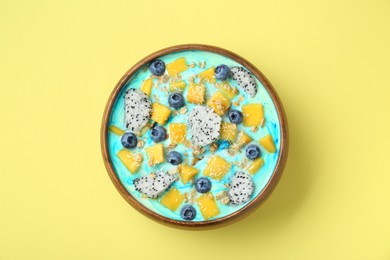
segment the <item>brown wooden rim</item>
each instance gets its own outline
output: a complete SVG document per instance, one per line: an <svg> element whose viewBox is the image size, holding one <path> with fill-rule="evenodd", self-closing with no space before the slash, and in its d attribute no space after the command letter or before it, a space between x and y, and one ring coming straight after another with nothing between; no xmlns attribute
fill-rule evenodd
<svg viewBox="0 0 390 260"><path fill-rule="evenodd" d="M110 178L119 192L126 201L142 214L158 222L172 227L195 230L208 229L224 226L235 222L247 216L260 206L271 193L278 182L281 176L286 163L288 151L288 136L287 121L283 107L277 94L268 80L257 68L245 59L238 55L230 51L218 47L201 44L185 44L183 45L177 45L162 49L151 54L142 59L129 69L119 81L116 85L110 96L104 111L101 129L101 146L104 163ZM124 187L117 176L111 164L107 144L107 135L108 127L107 123L114 103L122 88L135 72L151 61L161 56L171 53L186 50L198 50L211 52L223 55L237 61L253 73L260 81L267 90L271 97L278 113L281 132L280 141L280 154L274 171L270 179L262 191L250 202L242 208L226 216L212 220L199 222L183 221L174 220L158 214L147 208L137 201Z"/></svg>

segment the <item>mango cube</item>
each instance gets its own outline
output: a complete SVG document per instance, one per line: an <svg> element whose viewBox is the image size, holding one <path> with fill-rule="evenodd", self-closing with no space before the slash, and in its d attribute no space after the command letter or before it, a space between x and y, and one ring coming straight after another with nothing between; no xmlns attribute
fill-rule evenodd
<svg viewBox="0 0 390 260"><path fill-rule="evenodd" d="M170 83L169 88L170 91L173 92L183 92L186 87L186 82L184 81L178 81L176 82Z"/></svg>
<svg viewBox="0 0 390 260"><path fill-rule="evenodd" d="M163 144L158 144L145 148L146 153L148 157L148 164L149 166L153 166L163 162L164 160L164 153Z"/></svg>
<svg viewBox="0 0 390 260"><path fill-rule="evenodd" d="M185 141L186 137L186 132L187 128L186 124L182 123L171 123L169 126L169 137L171 141L171 143L175 144L182 143Z"/></svg>
<svg viewBox="0 0 390 260"><path fill-rule="evenodd" d="M167 70L169 75L172 76L174 76L188 69L187 62L186 64L186 59L183 57L181 57L172 62L167 64L166 67Z"/></svg>
<svg viewBox="0 0 390 260"><path fill-rule="evenodd" d="M230 169L232 165L218 155L216 155L210 159L203 173L206 176L208 176L217 180L221 180L224 176Z"/></svg>
<svg viewBox="0 0 390 260"><path fill-rule="evenodd" d="M117 135L122 136L125 132L125 131L113 125L110 125L109 127L109 131Z"/></svg>
<svg viewBox="0 0 390 260"><path fill-rule="evenodd" d="M238 89L230 85L227 81L223 81L223 82L216 84L216 87L220 89L225 96L230 99L234 98L239 93Z"/></svg>
<svg viewBox="0 0 390 260"><path fill-rule="evenodd" d="M222 122L220 130L220 139L225 140L227 140L233 142L235 141L237 134L237 125L233 123L223 122Z"/></svg>
<svg viewBox="0 0 390 260"><path fill-rule="evenodd" d="M184 184L188 183L188 181L192 179L197 173L198 175L199 170L191 166L184 164L183 164L179 166L179 174L183 183Z"/></svg>
<svg viewBox="0 0 390 260"><path fill-rule="evenodd" d="M247 134L243 131L240 131L238 134L236 143L241 147L245 146L247 144L252 141L252 138Z"/></svg>
<svg viewBox="0 0 390 260"><path fill-rule="evenodd" d="M184 198L180 191L175 188L172 188L161 198L160 203L169 209L173 211L175 211L180 205L183 202Z"/></svg>
<svg viewBox="0 0 390 260"><path fill-rule="evenodd" d="M209 192L205 194L204 194L197 198L197 203L202 215L203 215L204 219L207 220L216 217L220 212L220 211L216 202L213 195Z"/></svg>
<svg viewBox="0 0 390 260"><path fill-rule="evenodd" d="M206 90L205 86L201 84L191 84L188 88L187 96L187 100L188 102L196 104L200 104L204 103Z"/></svg>
<svg viewBox="0 0 390 260"><path fill-rule="evenodd" d="M249 105L244 105L242 106L243 120L243 124L246 126L256 126L260 125L264 117L262 104L247 104Z"/></svg>
<svg viewBox="0 0 390 260"><path fill-rule="evenodd" d="M271 135L268 134L259 140L259 142L268 152L273 153L276 151L276 147L275 146L274 141Z"/></svg>
<svg viewBox="0 0 390 260"><path fill-rule="evenodd" d="M159 103L153 103L152 106L151 119L160 124L160 125L164 125L171 113L171 110L167 107Z"/></svg>
<svg viewBox="0 0 390 260"><path fill-rule="evenodd" d="M141 87L141 91L143 91L147 96L151 96L150 95L152 89L153 81L151 78L149 78L144 81L142 86Z"/></svg>
<svg viewBox="0 0 390 260"><path fill-rule="evenodd" d="M208 106L214 108L214 112L219 115L222 116L230 107L231 103L229 99L225 97L225 95L221 93L223 92L217 91L211 96L207 103Z"/></svg>
<svg viewBox="0 0 390 260"><path fill-rule="evenodd" d="M215 82L215 67L210 67L210 68L203 71L198 74L198 77L202 80L213 83Z"/></svg>
<svg viewBox="0 0 390 260"><path fill-rule="evenodd" d="M246 169L249 173L254 174L258 172L259 170L263 165L264 164L264 160L260 157L258 158L251 162L251 163Z"/></svg>
<svg viewBox="0 0 390 260"><path fill-rule="evenodd" d="M135 155L130 152L130 151L123 149L117 153L117 155L121 161L132 174L133 174L137 171L141 164L143 160L143 158L141 154L137 154Z"/></svg>

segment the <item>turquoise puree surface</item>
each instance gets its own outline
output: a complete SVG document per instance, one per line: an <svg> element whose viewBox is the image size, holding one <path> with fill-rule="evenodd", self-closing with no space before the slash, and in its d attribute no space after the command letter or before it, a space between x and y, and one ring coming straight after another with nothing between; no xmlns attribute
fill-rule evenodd
<svg viewBox="0 0 390 260"><path fill-rule="evenodd" d="M278 160L280 149L280 128L278 116L275 106L269 94L257 78L258 92L254 98L250 98L231 78L228 82L239 90L240 94L232 99L232 103L237 100L240 95L244 95L244 101L241 102L240 107L233 107L240 110L242 105L254 103L261 103L264 108L264 115L267 123L254 134L249 127L245 127L240 123L238 130L243 130L254 139L251 143L259 145L262 153L262 157L265 163L261 169L257 173L252 176L255 186L255 190L252 196L251 200L257 196L264 188L269 181ZM134 189L133 182L134 179L157 171L168 171L171 167L175 167L166 162L160 164L153 167L147 165L148 160L144 148L131 150L135 153L141 153L144 159L140 168L136 174L131 174L115 154L123 148L119 136L108 131L108 148L111 161L114 169L119 179L130 194L143 205L153 211L166 217L177 220L183 220L180 216L180 210L184 203L174 212L160 204L159 200L164 194L155 200L146 198ZM209 52L201 51L183 51L170 54L160 57L166 64L171 62L180 57L185 57L188 65L192 62L196 63L205 61L207 65L203 69L197 66L181 73L183 79L187 81L187 89L183 92L186 99L188 84L189 86L188 78L212 66L217 66L221 64L225 64L229 66L243 66L231 59L221 55ZM108 124L116 126L125 130L124 117L124 92L130 88L140 88L144 80L150 77L150 73L148 69L141 68L125 85L116 99L112 109ZM214 197L223 190L227 190L224 184L228 184L231 176L237 171L242 170L236 165L232 164L232 168L224 177L221 181L212 180L212 187L211 191ZM227 149L218 149L214 154L219 155L230 163L242 161L245 157L245 148L241 148L242 152L237 154L233 157L228 154ZM268 153L264 148L260 146L258 140L267 134L271 134L274 140L277 151L272 154ZM238 206L224 205L217 201L220 210L220 214L214 218L224 217L244 207L248 203ZM159 97L159 103L169 107L167 93L153 87L150 97L152 103L155 95ZM208 160L211 156L211 154L206 146L205 158L195 165L200 171L196 178L202 176L202 172L205 168ZM165 125L168 132L168 123L187 123L187 114L181 115L171 116ZM175 187L183 193L192 191L193 186L190 182L185 185L183 185L179 178L172 186ZM187 156L189 163L192 159L191 150L180 144L174 149L182 154L187 150L188 156ZM212 84L206 83L206 94L208 98L218 89ZM149 136L149 131L142 137L145 142L145 148L154 144ZM197 211L195 221L204 221L203 217L196 203L193 204ZM195 106L194 104L186 103L189 112ZM190 139L191 135L189 126L187 126L187 139ZM168 139L163 142L165 148L169 145L170 140ZM229 122L226 114L221 120ZM169 87L169 83L163 83L159 85ZM154 79L156 84L158 79ZM202 194L197 193L197 197Z"/></svg>

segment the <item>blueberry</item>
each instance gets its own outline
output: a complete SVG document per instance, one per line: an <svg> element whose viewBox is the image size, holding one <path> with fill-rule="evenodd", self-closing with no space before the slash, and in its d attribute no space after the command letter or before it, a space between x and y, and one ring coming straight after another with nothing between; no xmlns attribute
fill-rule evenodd
<svg viewBox="0 0 390 260"><path fill-rule="evenodd" d="M211 182L208 178L202 177L200 178L198 178L195 182L195 186L196 190L200 193L206 193L206 192L210 191L211 187Z"/></svg>
<svg viewBox="0 0 390 260"><path fill-rule="evenodd" d="M151 139L155 142L160 142L164 140L165 140L166 136L166 129L161 126L156 126L152 128L150 132Z"/></svg>
<svg viewBox="0 0 390 260"><path fill-rule="evenodd" d="M178 165L182 163L182 157L180 153L175 151L172 151L167 154L167 160L170 164L174 165Z"/></svg>
<svg viewBox="0 0 390 260"><path fill-rule="evenodd" d="M136 135L130 132L126 132L128 133L123 134L121 138L121 142L123 146L123 147L128 148L133 148L137 146L137 139Z"/></svg>
<svg viewBox="0 0 390 260"><path fill-rule="evenodd" d="M157 76L160 76L164 74L165 70L165 64L162 60L158 59L156 59L150 63L149 69L151 73Z"/></svg>
<svg viewBox="0 0 390 260"><path fill-rule="evenodd" d="M171 107L175 108L179 108L183 106L185 102L184 99L183 95L180 93L176 92L171 94L170 94L168 98L168 103L169 103Z"/></svg>
<svg viewBox="0 0 390 260"><path fill-rule="evenodd" d="M252 144L253 145L249 145L246 149L246 154L247 158L253 160L259 157L260 157L261 154L259 146Z"/></svg>
<svg viewBox="0 0 390 260"><path fill-rule="evenodd" d="M192 205L186 204L188 205L183 206L180 213L181 213L181 217L185 220L193 220L195 218L196 214L196 210Z"/></svg>
<svg viewBox="0 0 390 260"><path fill-rule="evenodd" d="M231 122L235 124L239 124L242 123L243 119L243 115L242 112L241 112L237 110L230 110L228 115Z"/></svg>
<svg viewBox="0 0 390 260"><path fill-rule="evenodd" d="M226 80L229 74L230 70L228 66L223 64L218 66L215 69L215 75L217 79L222 80Z"/></svg>

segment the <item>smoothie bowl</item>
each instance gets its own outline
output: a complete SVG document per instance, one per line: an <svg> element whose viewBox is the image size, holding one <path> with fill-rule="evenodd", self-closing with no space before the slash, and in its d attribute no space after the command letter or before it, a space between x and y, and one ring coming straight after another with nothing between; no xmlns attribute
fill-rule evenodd
<svg viewBox="0 0 390 260"><path fill-rule="evenodd" d="M190 44L170 47L151 54L136 64L122 77L109 98L103 118L101 134L102 153L109 176L120 193L135 209L158 222L172 226L191 229L200 229L211 228L228 224L240 219L256 209L272 191L280 177L287 159L287 123L281 104L273 88L261 72L246 60L229 51L213 46Z"/></svg>

